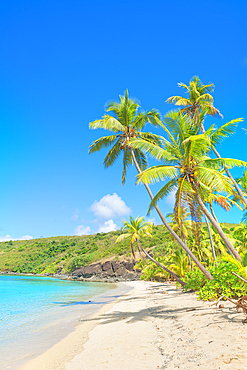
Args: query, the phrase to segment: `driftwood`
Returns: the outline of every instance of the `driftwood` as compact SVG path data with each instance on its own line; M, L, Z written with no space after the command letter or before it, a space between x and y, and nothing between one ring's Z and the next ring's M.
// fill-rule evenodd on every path
M241 280L245 282L246 284L247 282L247 281L243 278L234 272L230 272Z

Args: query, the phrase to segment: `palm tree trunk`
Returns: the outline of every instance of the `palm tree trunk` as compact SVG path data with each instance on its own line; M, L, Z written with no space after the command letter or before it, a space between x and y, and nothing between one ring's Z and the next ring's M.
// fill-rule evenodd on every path
M239 186L235 180L232 176L230 172L227 167L223 166L224 169L229 179L230 179L234 186L239 196L247 208L247 200L244 196L242 191ZM217 150L212 145L212 149L215 154L218 158L222 158L221 157ZM205 131L204 126L202 121L200 127L201 127L201 131L204 135Z
M233 246L232 244L223 231L220 225L214 218L208 210L201 198L198 192L196 185L193 183L192 182L192 187L195 192L195 196L198 203L200 207L205 215L210 221L223 241L228 249L237 260L241 261L241 258L239 254Z
M215 250L212 237L210 226L207 218L206 215L204 215L208 230L210 241L212 251L213 257L216 265L217 267L217 263Z
M131 251L134 258L135 261L136 259L135 254L132 242L131 244Z
M189 261L191 270L193 270L193 266L192 261L189 254L187 254ZM184 243L187 247L186 239L184 237Z
M155 203L155 208L161 220L167 229L171 234L174 238L191 258L208 280L212 280L213 278L212 276L195 256L187 246L179 237L174 231L168 223L157 205ZM136 160L133 149L132 147L129 147L131 152L132 158L135 165L138 173L142 173L141 172L140 168ZM144 183L144 185L152 201L154 197L148 185Z
M139 239L136 239L137 245L138 243L138 248L140 248L147 257L149 259L153 262L159 266L168 273L175 278L175 280L179 282L182 286L184 286L187 284L181 280L175 273L168 269L160 263L157 261L146 252L141 245Z
M211 203L209 204L211 212L215 220L218 222L218 220L215 214Z

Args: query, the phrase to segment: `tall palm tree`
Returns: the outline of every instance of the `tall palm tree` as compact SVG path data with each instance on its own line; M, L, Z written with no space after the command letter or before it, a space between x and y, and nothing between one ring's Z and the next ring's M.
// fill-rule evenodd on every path
M182 107L181 112L190 114L194 119L196 124L201 112L213 116L217 116L223 117L219 110L213 106L213 100L214 102L212 95L209 93L214 90L214 86L212 83L207 85L203 85L199 78L196 76L190 80L189 86L183 83L179 83L178 86L185 88L187 93L188 97L186 98L179 96L173 96L168 98L166 102L171 103L175 103L175 105ZM227 166L224 166L224 169L228 177L229 177L242 201L247 208L247 200L238 184L232 176ZM201 132L205 134L204 121L205 120L201 120L200 124ZM221 158L220 154L218 153L213 142L212 149L215 154L218 158ZM242 119L232 120L232 123L242 122Z
M123 231L127 231L121 235L116 239L116 243L128 238L131 248L133 257L135 258L134 249L134 243L136 243L138 250L143 252L146 256L149 259L171 275L183 286L187 285L175 273L168 269L156 260L141 246L140 242L140 238L148 236L148 237L152 237L152 222L146 222L143 217L138 217L134 220L130 215L130 222L124 221Z
M203 85L200 80L198 76L194 76L190 81L188 86L183 83L178 83L178 86L185 88L187 93L188 97L186 98L179 96L172 96L165 101L168 103L173 103L178 106L182 107L180 110L181 112L186 113L198 120L199 113L204 110L206 114L213 116L218 116L223 117L219 110L215 108L213 104L214 100L212 95L210 93L214 91L214 84L211 83L207 85ZM200 124L201 129L203 130L203 121Z
M113 133L112 135L102 137L99 139L93 142L89 148L89 154L99 151L105 147L111 147L104 160L104 166L107 168L113 165L122 152L123 154L123 163L122 184L125 184L126 174L126 169L136 161L141 171L147 167L147 159L145 153L138 149L132 149L129 143L131 138L144 138L153 142L159 144L159 136L157 135L142 131L145 124L150 123L157 125L160 117L158 111L154 110L147 112L139 111L140 105L134 100L129 98L128 89L123 96L120 96L120 103L116 102L111 102L107 104L106 111L112 113L112 115L107 114L100 119L89 123L89 129L95 129L102 128Z
M138 173L140 174L147 166L147 159L144 151L139 148L133 148L130 141L138 138L143 139L158 146L160 145L160 139L158 135L156 135L142 131L145 124L149 122L155 125L162 125L158 112L154 110L146 113L142 112L139 112L139 106L135 100L129 98L128 89L124 96L120 96L120 103L114 102L109 103L106 108L107 112L112 112L114 115L105 115L99 120L94 121L89 124L90 129L95 129L102 128L113 132L112 135L103 137L93 142L89 149L90 154L100 150L105 147L112 146L105 158L104 163L106 167L112 166L123 151L123 166L122 185L125 181L126 168L131 164L134 163ZM175 232L168 223L156 203L154 206L161 220L167 229L200 269L210 281L213 277L211 275L189 249L183 241ZM154 197L147 183L144 185L152 201Z
M153 208L157 201L167 195L170 191L174 190L181 195L183 202L191 203L191 199L195 199L202 211L210 221L217 231L227 247L231 252L235 258L241 260L240 256L233 246L231 242L224 233L220 225L214 218L208 210L203 199L204 194L212 189L217 192L232 192L232 187L228 178L222 173L221 169L223 165L230 167L237 166L247 166L246 162L234 159L216 158L211 159L208 155L211 149L210 142L220 135L225 137L227 133L219 129L214 132L211 127L205 134L197 135L192 121L189 116L176 112L172 112L165 117L165 122L172 132L164 125L166 132L169 132L169 140L163 138L163 143L161 147L141 139L132 140L132 145L152 155L157 159L162 160L164 164L152 167L145 170L138 176L138 182L150 183L162 180L169 180L156 195L153 199L150 206L149 211Z

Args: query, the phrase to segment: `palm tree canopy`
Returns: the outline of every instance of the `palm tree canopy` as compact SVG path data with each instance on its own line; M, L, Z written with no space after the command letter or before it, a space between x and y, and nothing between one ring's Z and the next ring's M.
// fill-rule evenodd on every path
M102 137L94 141L89 148L89 154L93 153L107 147L111 147L104 160L104 166L108 167L114 164L123 151L123 164L122 185L125 181L126 175L126 170L133 162L130 149L130 142L131 138L142 138L146 140L159 145L159 136L157 135L141 131L146 123L150 123L157 126L160 120L160 116L158 111L153 109L151 111L147 112L140 111L140 107L136 100L129 98L128 89L123 96L120 96L120 102L111 102L107 104L106 111L111 113L113 115L106 114L100 119L89 123L90 129L95 129L102 128L113 133L112 135ZM147 159L145 153L141 150L135 147L134 154L141 171L147 168Z
M183 83L178 83L178 86L186 89L187 98L179 96L172 96L165 101L168 103L173 103L178 106L182 107L181 112L193 115L195 114L197 110L202 111L200 110L205 109L207 114L214 116L217 115L223 117L219 110L214 107L213 103L214 101L212 96L210 93L214 91L214 84L211 83L207 85L203 85L198 76L194 76L190 81L188 86Z
M153 224L150 222L146 222L144 218L145 217L139 217L139 216L135 219L133 219L130 215L130 222L129 222L125 220L124 223L123 231L125 231L126 232L122 234L116 239L116 243L126 239L129 241L129 246L130 244L132 254L135 260L135 256L134 245L137 245L139 252L141 252L140 249L138 242L141 237L152 237L152 230Z
M194 126L193 120L189 115L178 112L170 112L164 119L165 125L162 125L168 135L168 139L161 138L162 147L146 141L140 138L131 140L132 146L150 154L164 163L149 168L139 174L137 182L150 183L166 180L166 184L162 188L156 195L151 203L149 211L159 199L161 199L172 191L176 191L178 204L186 203L195 196L191 184L195 183L200 192L232 192L232 186L227 176L225 176L222 170L223 165L229 168L235 166L247 166L247 163L243 161L229 158L210 158L209 156L212 146L212 142L216 137L218 141L229 134L227 124L216 130L213 125L203 134L198 135L198 125ZM233 124L229 122L229 127Z
M131 243L133 243L138 239L142 237L152 237L152 230L153 224L150 222L145 221L144 217L139 217L139 216L135 219L133 219L130 215L130 222L129 222L125 220L124 223L123 231L127 232L119 236L116 240L116 242L119 242L125 239L129 239Z

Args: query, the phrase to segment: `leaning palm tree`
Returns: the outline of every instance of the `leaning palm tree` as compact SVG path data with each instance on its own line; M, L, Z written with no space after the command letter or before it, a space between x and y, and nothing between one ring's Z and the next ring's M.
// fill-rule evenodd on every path
M106 108L107 112L112 112L113 115L104 115L101 119L90 123L89 128L94 129L103 128L113 133L112 135L103 137L93 142L89 149L90 154L100 150L105 147L111 147L104 160L105 168L113 165L122 152L123 154L123 167L122 184L125 182L126 170L128 166L134 163L139 174L147 167L147 159L144 151L139 148L134 148L131 144L131 140L139 138L147 141L158 146L161 144L159 136L142 131L145 124L149 122L157 126L162 124L158 112L153 110L146 113L140 112L138 103L134 100L129 98L128 91L126 91L125 95L120 97L120 103L114 102L109 103ZM176 233L168 223L156 203L154 206L162 222L174 238L186 252L203 273L210 281L213 277L200 262L183 241ZM147 183L144 185L152 201L154 197Z
M203 199L205 192L210 192L212 189L217 192L232 192L232 186L228 179L221 170L223 165L228 167L239 166L247 166L246 162L234 159L218 158L211 159L208 155L211 149L211 141L220 136L226 136L226 133L219 129L214 132L211 127L205 134L197 135L194 128L193 122L189 116L176 112L172 112L166 116L165 121L170 130L164 125L165 131L169 133L169 140L163 138L163 143L161 147L141 139L132 140L132 145L150 154L159 160L163 160L163 164L148 168L138 175L138 182L151 183L162 180L169 180L154 197L150 205L149 211L154 207L156 203L171 191L175 191L180 194L183 201L190 204L194 199L203 212L213 225L227 247L237 260L241 257L223 231L220 225L208 210Z
M195 123L197 123L200 113L207 114L213 116L218 116L223 117L219 110L213 106L213 98L210 92L214 91L214 86L212 83L207 85L203 85L199 78L196 76L190 80L189 86L183 83L179 83L178 86L185 88L187 93L188 97L186 98L179 96L173 96L168 98L166 102L171 103L175 103L175 105L182 107L181 112L189 114L194 119ZM229 177L242 201L247 208L247 200L238 184L232 176L227 166L224 166L224 169L228 177ZM212 149L215 154L218 158L222 158L218 152L215 147L216 143L212 143ZM201 120L200 124L201 132L205 134L204 121L205 120ZM232 120L232 125L242 121L242 119Z
M176 279L182 286L186 285L174 272L168 269L156 260L141 246L140 241L140 237L152 237L152 228L153 224L150 222L146 222L143 217L138 217L134 220L130 215L130 222L124 221L123 231L127 232L122 234L116 239L116 243L121 241L125 239L129 240L129 244L130 244L133 257L135 258L134 247L135 242L140 253L142 251L146 256L146 257L159 266L168 273Z

